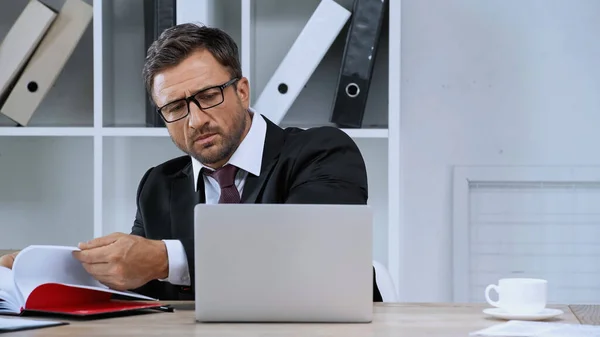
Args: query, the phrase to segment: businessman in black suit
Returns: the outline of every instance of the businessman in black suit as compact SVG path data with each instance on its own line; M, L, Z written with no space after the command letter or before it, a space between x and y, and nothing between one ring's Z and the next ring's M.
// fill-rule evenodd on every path
M160 299L177 300L194 299L194 278L193 207L200 203L366 204L368 196L365 164L357 146L344 132L332 127L322 127L305 130L294 128L282 129L249 107L249 81L242 76L236 43L221 30L189 24L182 24L166 30L149 49L143 73L147 90L153 99L175 145L187 154L151 168L142 176L137 192L137 212L131 234L116 233L80 244L81 252L74 253L90 273L101 282L115 289L132 290ZM382 301L374 276L373 301Z

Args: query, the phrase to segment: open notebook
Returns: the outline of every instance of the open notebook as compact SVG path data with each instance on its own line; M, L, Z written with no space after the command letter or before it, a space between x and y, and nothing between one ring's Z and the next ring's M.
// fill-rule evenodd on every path
M79 249L75 247L51 246L29 246L20 252L15 259L12 270L0 266L0 314L9 314L18 315L31 312L85 316L160 307L160 303L154 299L127 291L118 291L110 289L96 280L85 270L80 262L72 256L72 251ZM112 297L116 294L132 300L116 300Z

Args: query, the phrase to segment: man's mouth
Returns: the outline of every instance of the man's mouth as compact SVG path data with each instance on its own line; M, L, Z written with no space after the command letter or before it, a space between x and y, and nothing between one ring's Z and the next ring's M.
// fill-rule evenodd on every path
M207 134L201 135L196 138L194 142L195 143L205 144L213 140L216 135L216 133L211 133Z

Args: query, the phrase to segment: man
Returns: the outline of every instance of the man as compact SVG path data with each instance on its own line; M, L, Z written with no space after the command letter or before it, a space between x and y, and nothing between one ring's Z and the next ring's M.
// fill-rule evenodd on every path
M131 290L164 300L194 300L194 281L193 208L198 203L366 204L368 195L366 169L363 159L355 143L344 133L336 128L326 127L303 130L296 128L282 129L249 107L250 88L247 78L242 76L237 47L234 41L222 30L183 23L165 31L149 49L143 72L146 89L153 99L175 145L187 154L151 168L141 178L137 192L137 212L131 234L116 233L80 244L81 251L74 253L88 272L101 282L115 289ZM0 263L10 267L13 256L4 256ZM374 283L374 301L381 301L381 296Z

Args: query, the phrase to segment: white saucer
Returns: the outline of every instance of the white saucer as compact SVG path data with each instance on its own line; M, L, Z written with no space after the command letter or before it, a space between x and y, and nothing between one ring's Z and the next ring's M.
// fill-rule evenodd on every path
M543 320L556 317L563 314L563 310L547 308L538 313L532 314L512 314L507 312L502 309L498 308L488 308L483 310L484 313L493 317L508 320L525 320L532 321Z

